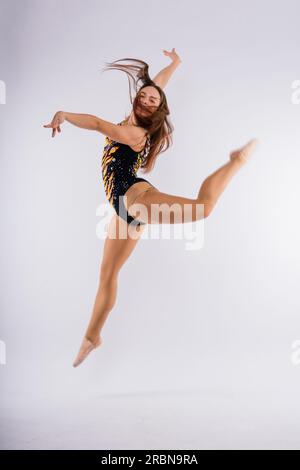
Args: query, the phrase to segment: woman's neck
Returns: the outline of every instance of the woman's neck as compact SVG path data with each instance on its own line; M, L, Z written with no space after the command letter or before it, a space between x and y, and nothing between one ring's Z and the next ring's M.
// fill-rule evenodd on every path
M137 123L135 119L133 111L132 111L128 118L126 118L127 124L132 125L137 125Z

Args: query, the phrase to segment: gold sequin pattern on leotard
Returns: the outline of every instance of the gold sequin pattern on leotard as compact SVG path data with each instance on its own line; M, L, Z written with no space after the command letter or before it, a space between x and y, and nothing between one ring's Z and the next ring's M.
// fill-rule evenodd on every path
M122 178L122 184L126 185L126 181L135 177L137 172L149 154L150 148L150 136L148 136L144 148L139 152L133 152L131 148L131 156L118 152L118 151L122 145L106 136L105 139L104 148L101 163L103 181L105 192L110 203L113 204L114 194L118 192L116 185L121 183L117 180ZM130 166L128 161L123 161L127 158L130 158ZM124 121L123 121L117 125L121 125ZM133 154L135 158L131 158Z

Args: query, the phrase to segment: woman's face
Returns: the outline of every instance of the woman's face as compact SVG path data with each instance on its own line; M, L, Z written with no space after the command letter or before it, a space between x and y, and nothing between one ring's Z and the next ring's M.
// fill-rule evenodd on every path
M141 115L144 116L151 114L156 111L156 110L159 106L160 102L160 95L158 91L155 87L150 86L146 86L140 90L137 96L138 97L137 108L136 112Z

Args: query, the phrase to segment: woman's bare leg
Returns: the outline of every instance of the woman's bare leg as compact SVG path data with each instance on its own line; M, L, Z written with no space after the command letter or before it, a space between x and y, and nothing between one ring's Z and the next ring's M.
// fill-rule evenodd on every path
M197 199L200 200L209 201L209 207L208 212L210 213L212 209L232 178L237 172L247 161L259 141L253 140L240 149L236 150L230 153L230 161L222 166L204 180L198 193Z
M166 204L169 215L169 223L177 223L178 211L183 209L187 203L190 207L188 213L189 217L184 216L184 222L199 220L199 213L196 208L198 204L204 204L204 217L208 216L220 196L232 178L245 163L255 147L255 141L237 150L231 152L229 161L204 180L201 186L196 199L183 198L160 192L156 188L144 190L129 207L128 212L137 204L144 205L147 210L147 216L145 221L142 212L137 218L144 222L153 223L151 209L152 204ZM116 300L118 276L120 269L132 252L139 238L131 238L129 230L126 239L110 238L110 229L105 243L100 275L100 281L91 318L80 350L74 364L78 365L92 349L98 346L101 341L100 334L107 316L112 309ZM116 220L112 219L109 227L116 223L117 229L116 234L118 234L118 224L125 224L129 227L124 220L115 215ZM165 223L165 216L163 219L159 218L159 223ZM144 228L143 226L139 228L140 236ZM170 208L173 204L178 207L174 209ZM134 208L131 215L136 216Z
M196 199L191 199L160 192L156 189L149 189L136 198L133 204L128 207L128 212L143 222L152 223L183 223L195 221L208 216L211 212L219 198L233 177L245 164L258 143L258 140L252 140L241 148L230 153L229 161L218 169L204 180L200 188ZM156 205L160 206L160 211L152 209ZM199 210L199 205L203 205L203 211Z
M106 320L110 312L113 308L116 302L118 281L118 277L120 270L133 251L144 230L144 225L134 229L136 235L132 239L129 225L121 218L116 214L112 218L109 225L107 236L105 240L102 260L100 270L100 274L99 283L91 317L80 349L74 364L79 365L91 350L100 345L102 341L100 334ZM119 238L119 233L125 234L125 238Z

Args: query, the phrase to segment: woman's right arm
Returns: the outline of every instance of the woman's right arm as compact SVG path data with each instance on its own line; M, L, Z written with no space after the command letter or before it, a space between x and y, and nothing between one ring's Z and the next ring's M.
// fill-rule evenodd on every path
M61 132L60 126L65 120L78 127L86 129L98 131L112 140L131 146L136 145L137 141L140 141L146 131L140 127L131 125L125 126L121 126L100 118L94 115L86 114L71 113L62 111L58 111L54 116L51 123L43 126L47 128L52 128L52 137L54 137L56 132Z
M95 116L90 114L81 114L77 113L63 112L64 114L65 120L74 125L78 127L90 130L98 130L98 123L99 119Z
M42 126L48 128L52 128L52 137L54 137L56 132L61 132L60 126L65 120L78 127L90 130L99 130L99 118L93 115L87 114L70 113L70 112L59 111L55 113L55 114L52 120L49 124Z

